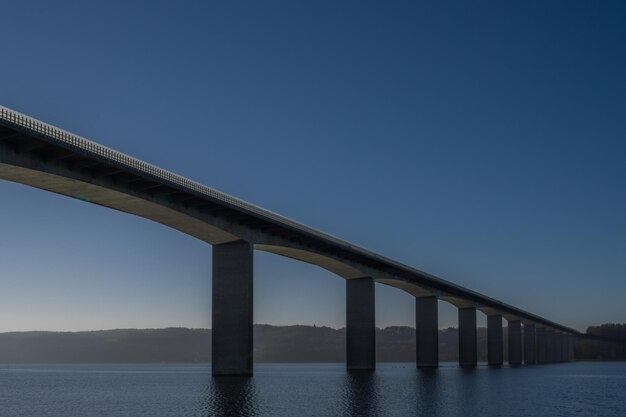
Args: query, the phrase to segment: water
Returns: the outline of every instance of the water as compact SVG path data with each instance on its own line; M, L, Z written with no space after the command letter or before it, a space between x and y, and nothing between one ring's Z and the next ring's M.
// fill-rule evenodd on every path
M429 372L416 370L412 364L379 364L377 372L352 374L345 372L343 364L261 364L255 367L255 376L250 379L231 377L213 379L210 375L210 366L200 365L0 365L0 416L72 417L77 416L106 417L255 416L359 416L533 416L626 416L626 362L618 363L572 363L496 369L480 366L474 370L463 370L452 364L443 364L439 369Z

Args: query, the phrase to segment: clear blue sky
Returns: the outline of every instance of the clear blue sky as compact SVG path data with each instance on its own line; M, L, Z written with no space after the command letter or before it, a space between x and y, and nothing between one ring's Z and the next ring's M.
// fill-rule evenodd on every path
M204 2L39 2L21 1L2 4L0 87L0 103L483 293L579 329L596 323L626 321L626 8L622 1L404 2ZM211 247L181 233L139 218L7 182L0 182L0 330L65 330L175 326L210 327ZM323 270L267 254L256 253L255 321L259 323L344 326L345 281ZM377 325L414 325L413 299L400 291L377 285ZM456 310L442 302L440 326L456 325Z

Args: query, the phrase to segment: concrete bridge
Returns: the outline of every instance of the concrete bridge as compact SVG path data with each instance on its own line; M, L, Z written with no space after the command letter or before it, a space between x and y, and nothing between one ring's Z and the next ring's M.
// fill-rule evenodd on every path
M416 335L416 366L435 368L438 364L438 300L449 302L458 308L460 366L472 367L477 365L477 340L476 321L477 309L488 316L488 356L490 365L498 366L503 364L503 317L508 323L509 363L513 365L571 361L577 331L365 249L282 216L19 113L0 106L0 178L140 216L173 228L213 245L213 357L212 371L214 375L251 375L253 368L253 252L258 249L319 266L346 280L347 369L375 369L375 282L396 287L415 297Z

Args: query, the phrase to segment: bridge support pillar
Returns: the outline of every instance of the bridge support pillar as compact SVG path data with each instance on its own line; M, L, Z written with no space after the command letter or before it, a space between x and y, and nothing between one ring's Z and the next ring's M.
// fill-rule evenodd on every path
M565 362L569 362L571 361L569 344L570 342L571 335L569 333L565 333L567 334L564 334L564 348L563 346L564 352L564 360Z
M458 313L459 339L459 364L463 367L475 367L477 364L477 340L476 317L476 307L467 307L465 308L459 308Z
M375 370L375 287L373 278L368 277L366 278L350 279L346 280L346 318L347 326L346 330L347 362L347 370Z
M535 364L537 361L536 345L536 341L535 324L524 324L524 355L524 364Z
M520 365L522 362L522 341L521 324L520 320L508 320L508 340L509 362L510 365Z
M491 366L501 366L503 363L503 338L502 315L488 315L487 319L488 343L488 364Z
M547 335L545 327L536 327L536 338L537 360L538 363L548 363L548 356Z
M576 360L575 355L575 350L576 336L572 334L570 335L569 336L569 355L570 361L574 361Z
M250 243L243 241L237 241L228 243L213 245L212 310L212 374L216 376L221 375L252 375L253 369L253 248Z
M547 363L551 363L555 362L555 333L553 329L546 329L547 351Z
M570 340L572 336L568 333L564 335L565 341L564 351L565 359L563 359L567 362L573 361L570 355Z
M416 310L416 367L437 367L439 358L438 351L438 300L436 296L428 296L426 297L416 297L415 302Z
M566 342L567 335L564 333L560 333L559 336L559 361L561 362L565 362L567 361Z

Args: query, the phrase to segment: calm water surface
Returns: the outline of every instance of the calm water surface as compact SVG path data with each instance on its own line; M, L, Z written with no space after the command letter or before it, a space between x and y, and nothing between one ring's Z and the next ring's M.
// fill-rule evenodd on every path
M77 416L153 417L186 416L359 416L533 416L626 416L626 363L617 363L573 363L496 369L480 366L474 370L463 370L452 364L443 364L439 369L429 372L416 370L412 364L379 364L377 372L352 374L345 372L343 364L313 365L291 364L257 365L253 379L230 377L214 379L210 375L210 366L201 365L0 365L0 416L72 417Z

